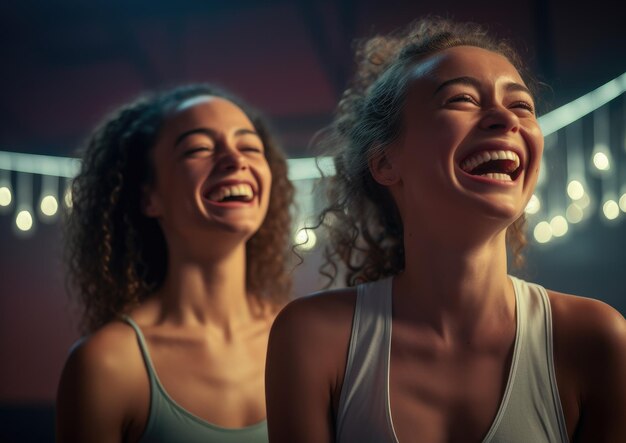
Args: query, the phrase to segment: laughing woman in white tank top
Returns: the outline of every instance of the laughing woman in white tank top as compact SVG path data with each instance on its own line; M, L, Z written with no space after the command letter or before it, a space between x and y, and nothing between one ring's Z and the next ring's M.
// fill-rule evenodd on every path
M333 146L336 173L328 185L330 202L319 221L329 229L328 272L333 278L342 263L349 288L326 292L294 301L279 314L270 335L266 375L269 433L271 442L559 442L626 442L626 323L622 315L602 302L555 292L507 275L507 245L516 260L524 243L524 209L535 188L543 147L543 138L536 117L533 88L513 50L475 26L428 18L392 35L367 40L358 48L356 78L345 92L326 143Z

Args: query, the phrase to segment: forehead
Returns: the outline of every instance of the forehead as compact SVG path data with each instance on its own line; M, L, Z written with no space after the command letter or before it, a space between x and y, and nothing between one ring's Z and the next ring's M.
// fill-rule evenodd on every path
M164 127L164 131L182 131L194 127L203 127L223 131L227 131L230 129L253 129L253 125L249 118L237 105L226 99L219 97L208 95L203 95L190 98L180 103L168 116L165 121Z
M443 50L415 64L410 71L409 76L412 85L429 84L437 86L440 82L459 77L473 77L485 84L493 84L514 82L525 86L525 84L518 71L507 58L500 54L482 48L471 46L458 46Z

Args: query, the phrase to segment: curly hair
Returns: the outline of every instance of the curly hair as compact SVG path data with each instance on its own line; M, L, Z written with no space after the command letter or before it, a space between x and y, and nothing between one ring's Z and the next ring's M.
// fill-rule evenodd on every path
M531 91L537 91L538 84L528 72L510 43L489 36L484 28L472 23L460 23L437 17L427 17L389 35L380 35L357 42L356 55L356 73L349 88L345 90L337 108L334 121L321 135L317 145L333 157L336 175L326 178L328 205L320 213L316 227L325 227L328 234L328 244L325 249L325 261L319 271L329 279L329 285L335 281L344 265L346 285L352 286L360 282L373 281L399 273L404 267L403 227L399 212L388 190L373 179L368 166L368 158L379 154L400 135L402 128L402 113L409 82L409 69L431 54L456 46L475 46L500 54L507 58L524 78ZM526 243L524 230L525 218L524 214L507 229L507 242L513 253L515 266L522 267L524 262L522 251Z
M139 303L163 283L167 270L168 253L164 236L156 220L145 216L141 211L142 188L154 182L154 168L151 155L158 133L168 114L185 100L198 96L209 95L225 98L240 107L251 120L265 147L265 155L273 178L267 215L260 228L246 243L246 285L248 292L258 298L277 303L285 302L291 289L291 280L286 269L290 231L290 208L293 198L293 187L287 176L287 165L285 156L271 137L267 125L257 113L230 94L207 84L194 84L145 95L113 112L93 132L83 152L81 170L72 183L72 208L67 217L65 228L65 256L70 292L75 292L82 310L81 330L91 332Z

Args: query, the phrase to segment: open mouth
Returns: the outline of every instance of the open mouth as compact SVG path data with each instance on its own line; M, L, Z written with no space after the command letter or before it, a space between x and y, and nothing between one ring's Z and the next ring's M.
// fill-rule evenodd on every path
M252 201L254 198L254 191L250 184L244 183L238 183L240 184L224 185L218 186L212 189L206 196L208 200L219 203L240 202L246 203Z
M468 174L497 180L511 182L517 179L522 170L520 158L516 152L509 150L490 150L488 151L480 151L472 154L460 163L461 169Z

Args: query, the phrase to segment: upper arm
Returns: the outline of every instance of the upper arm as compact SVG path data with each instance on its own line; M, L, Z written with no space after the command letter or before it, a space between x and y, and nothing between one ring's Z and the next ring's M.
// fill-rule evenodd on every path
M327 442L334 441L334 431L332 405L332 394L337 371L345 363L340 360L347 345L345 327L336 327L336 309L327 305L322 309L316 300L299 299L288 305L278 316L271 329L268 351L266 373L266 392L268 427L271 442Z
M615 311L606 311L598 328L595 346L590 353L590 367L588 373L587 387L583 397L580 426L576 436L576 441L583 442L609 442L626 441L626 322L622 316Z
M580 379L580 415L573 438L577 442L592 442L596 443L626 441L626 321L621 314L609 306L596 300L576 298L569 309L570 325L569 336L574 338L571 343L572 351L578 355L575 360Z
M71 352L62 373L57 393L56 414L56 434L58 442L121 442L123 438L126 413L126 397L128 390L124 379L123 362L104 347L100 340L88 340L76 346Z

